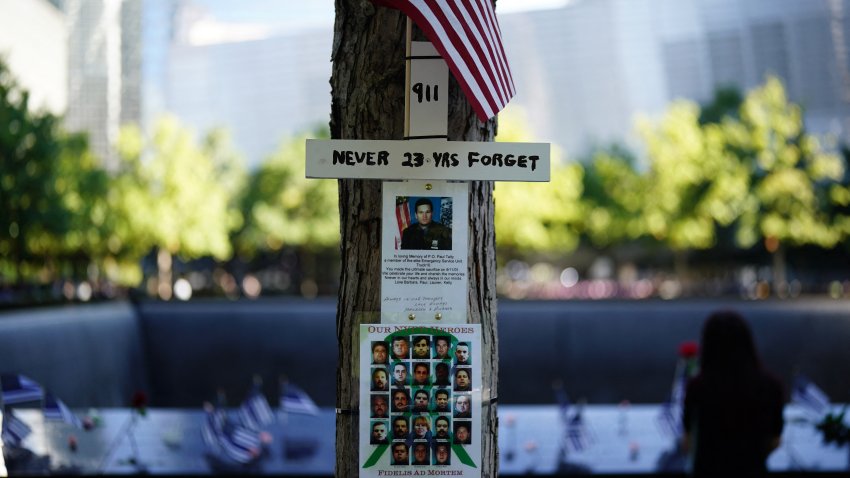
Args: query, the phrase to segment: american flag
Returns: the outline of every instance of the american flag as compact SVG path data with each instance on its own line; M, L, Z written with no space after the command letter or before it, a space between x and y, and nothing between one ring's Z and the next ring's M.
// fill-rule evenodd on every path
M221 414L217 413L211 404L204 404L205 415L201 430L203 439L210 451L224 454L227 458L242 464L249 463L259 457L261 453L261 442L256 433L243 427L234 425L226 425Z
M575 413L573 417L569 420L566 431L568 442L571 447L574 451L582 451L589 445L589 439L586 427L580 411Z
M59 399L49 392L44 393L43 415L45 419L48 420L62 421L73 425L78 428L82 428L82 424L78 417Z
M407 197L396 197L396 208L395 212L398 226L398 232L395 237L395 248L398 250L401 246L401 239L404 229L408 227L411 223L410 211L408 199Z
M285 412L302 413L312 415L318 415L319 409L309 395L302 389L296 385L289 382L283 382L280 401L280 409Z
M9 410L2 419L2 441L3 445L13 448L17 448L21 446L22 442L31 434L32 429Z
M17 374L4 374L0 376L0 389L2 389L2 402L6 405L10 405L34 401L39 401L43 399L44 392L41 386L33 380L25 376Z
M818 386L802 375L798 375L794 381L791 395L792 401L800 405L813 414L819 416L825 414L828 410L830 405L830 401L828 397Z
M274 420L274 414L267 400L260 390L259 386L255 385L249 393L247 397L240 406L238 413L241 423L247 428L255 431L271 424Z
M568 413L570 408L570 401L568 395L562 386L558 385L554 389L556 399L558 404L560 416L562 423L566 426L568 425L569 421Z
M506 106L515 93L515 88L505 53L502 45L501 34L491 0L373 0L373 3L401 10L417 25L440 53L463 90L480 120L485 121L494 116Z
M682 408L678 405L674 405L669 402L662 404L657 420L659 426L663 434L670 437L677 438L683 436L684 430L682 420Z

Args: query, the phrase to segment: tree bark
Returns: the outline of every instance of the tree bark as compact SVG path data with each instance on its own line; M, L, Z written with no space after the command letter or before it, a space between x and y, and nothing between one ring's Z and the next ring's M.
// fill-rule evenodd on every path
M402 139L404 126L405 18L399 11L373 6L369 0L335 0L336 14L333 48L332 99L330 130L333 139ZM337 313L337 326L339 361L337 372L336 477L359 476L358 443L359 376L358 324L380 322L380 287L381 259L381 181L341 179L339 183L339 200L342 262ZM471 182L469 197L469 323L482 323L482 379L485 392L482 414L482 476L495 478L498 468L496 401L498 361L496 320L493 182ZM495 135L495 121L480 123L455 81L451 77L450 87L448 136L450 140L491 141Z

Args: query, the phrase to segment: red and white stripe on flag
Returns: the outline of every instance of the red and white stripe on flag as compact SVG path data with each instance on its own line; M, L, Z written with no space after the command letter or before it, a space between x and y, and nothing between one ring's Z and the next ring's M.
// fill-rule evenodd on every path
M407 199L397 201L396 210L396 215L398 227L398 232L395 237L396 249L400 249L402 233L411 224L411 220L409 206Z
M506 106L515 93L515 89L506 56L502 45L501 34L491 0L373 0L373 3L401 10L417 25L440 53L463 90L480 120L485 121L493 117Z

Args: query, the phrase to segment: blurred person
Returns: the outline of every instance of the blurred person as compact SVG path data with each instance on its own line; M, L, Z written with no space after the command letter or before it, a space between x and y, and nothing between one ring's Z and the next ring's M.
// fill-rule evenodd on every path
M469 349L469 345L465 342L461 342L456 346L455 353L455 363L458 365L470 365Z
M430 342L428 336L420 336L418 337L414 337L413 342L413 359L426 359L430 358Z
M420 362L416 362L418 363L414 363L413 370L413 385L428 385L429 383L430 375L429 364Z
M470 399L469 395L459 395L455 398L454 411L454 417L459 418L471 418L471 406Z
M471 391L471 371L467 368L460 368L455 371L454 391Z
M371 386L372 391L389 391L389 384L386 369L382 368L374 368L372 374Z
M435 346L435 358L440 359L448 359L450 358L449 354L450 342L449 338L445 336L438 336L434 338Z
M406 444L402 442L392 444L392 465L409 465L408 448Z
M386 343L382 341L372 342L372 364L387 364L388 352L388 348Z
M409 410L409 404L410 400L407 389L395 389L392 394L392 400L393 412L405 412Z
M737 311L716 311L707 318L702 331L700 358L700 372L687 383L683 417L685 431L682 446L687 453L693 447L693 475L701 477L730 476L767 476L766 461L771 452L779 446L783 427L784 388L781 382L770 374L761 364L749 325Z
M414 209L417 222L405 228L402 233L401 246L401 250L451 250L452 246L452 230L440 223L433 220L433 204L429 198L420 198L415 202Z
M414 446L414 452L412 465L429 465L428 455L429 450L427 445L423 443L419 443Z
M392 347L393 357L396 359L405 359L409 358L409 342L407 337L398 336L393 338L392 343Z
M386 423L382 422L374 422L372 425L372 431L370 439L370 444L388 444L387 433L387 427Z
M429 395L427 391L419 389L421 390L416 391L414 395L414 403L413 412L427 412L429 403Z
M409 384L408 379L408 370L406 365L402 363L396 363L393 368L393 373L392 386L395 387L404 388Z

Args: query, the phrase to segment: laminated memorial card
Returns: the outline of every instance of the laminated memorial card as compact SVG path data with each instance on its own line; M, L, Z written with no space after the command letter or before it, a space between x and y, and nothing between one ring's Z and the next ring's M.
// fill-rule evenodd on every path
M381 309L381 322L388 323L434 322L438 320L447 323L465 323L467 307L468 205L468 185L464 183L405 181L384 183L383 194Z
M360 442L359 459L361 477L433 475L448 475L468 477L481 477L481 373L480 324L432 324L412 326L388 324L361 324L360 329Z

